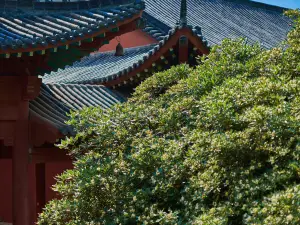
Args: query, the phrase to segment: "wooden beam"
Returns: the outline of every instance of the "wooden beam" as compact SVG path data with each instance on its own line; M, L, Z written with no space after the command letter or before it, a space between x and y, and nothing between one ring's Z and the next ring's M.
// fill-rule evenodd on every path
M53 146L54 147L43 148L45 147L39 147L33 148L31 153L30 154L30 160L35 163L39 163L56 162L68 162L72 161L71 157L69 156L67 151Z
M66 135L63 135L53 123L45 118L42 117L36 113L32 111L30 113L30 128L31 134L30 141L31 139L31 144L36 147L38 146L42 146L43 144L48 143L52 144L58 142L56 141L64 137Z
M208 55L209 53L209 48L206 46L204 44L200 38L192 33L192 30L188 29L189 28L184 28L183 32L187 37L190 42L191 42L195 49L196 47L199 53L200 52L202 53L200 54Z
M179 60L178 63L180 64L189 62L188 61L188 38L185 36L181 36L179 40L179 45L178 49L179 47L178 60Z

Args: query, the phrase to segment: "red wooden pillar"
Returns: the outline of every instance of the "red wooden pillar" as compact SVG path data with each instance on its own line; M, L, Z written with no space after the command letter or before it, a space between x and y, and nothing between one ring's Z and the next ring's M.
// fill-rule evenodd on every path
M33 157L30 157L29 170L29 191L30 217L30 224L36 224L38 217L39 213L41 213L45 205L45 164L43 163L38 163L31 161Z
M12 92L16 95L15 99L16 104L15 113L16 111L15 128L13 145L12 162L12 177L13 175L12 181L13 185L12 189L13 209L13 225L32 225L32 218L31 216L34 209L30 204L29 185L29 149L31 145L30 138L29 113L29 101L33 99L39 95L40 88L41 84L41 80L37 77L23 76L19 76L21 77L16 77L12 86L15 88L15 92Z
M29 112L29 102L25 100L21 100L19 104L18 111L18 118L15 124L15 135L13 153L13 180L13 225L30 225L29 207L28 174L28 163L29 141L29 124L28 120Z
M189 62L188 61L188 38L185 36L181 36L179 40L179 58L178 56L179 62L180 64L185 63Z
M45 194L46 189L45 184L46 186L46 182L45 171L46 173L45 167L45 163L36 163L35 166L35 172L36 198L35 211L36 209L36 217L35 219L37 222L38 214L42 212L42 210L45 206L46 202L46 192Z

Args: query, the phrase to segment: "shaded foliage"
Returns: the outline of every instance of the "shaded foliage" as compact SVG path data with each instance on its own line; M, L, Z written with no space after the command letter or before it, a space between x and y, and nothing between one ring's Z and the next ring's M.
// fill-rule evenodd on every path
M184 64L154 75L139 86L130 100L126 103L104 112L99 108L87 108L80 112L74 112L69 123L75 127L78 133L76 137L66 139L61 143L61 147L70 149L70 153L78 159L74 164L75 168L60 175L54 188L63 198L51 201L40 216L38 224L210 224L300 224L300 218L300 94L300 26L299 11L292 11L288 14L295 18L295 29L290 32L286 42L281 46L266 51L258 45L248 45L245 40L224 40L221 46L213 47L209 56L200 60L200 65L192 69Z

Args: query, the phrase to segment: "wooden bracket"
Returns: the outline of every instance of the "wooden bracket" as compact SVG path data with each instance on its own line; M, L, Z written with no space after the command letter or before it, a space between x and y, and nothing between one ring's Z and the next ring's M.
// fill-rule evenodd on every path
M24 82L22 86L23 86L23 92L22 99L26 101L32 100L37 97L38 97L39 93L40 93L40 89L42 82L41 78L39 78L35 76L28 76L24 77Z

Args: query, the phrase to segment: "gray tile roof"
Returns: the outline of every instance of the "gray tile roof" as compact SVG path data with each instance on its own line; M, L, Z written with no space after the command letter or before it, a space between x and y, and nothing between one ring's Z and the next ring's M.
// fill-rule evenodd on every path
M125 101L125 99L104 86L83 85L61 84L42 84L40 95L37 98L30 102L30 112L36 114L44 120L56 127L61 133L65 135L74 134L74 133L71 127L65 124L68 119L67 114L72 110L78 110L84 107L94 106L98 106L105 110L115 104Z
M181 28L180 26L174 26L176 27L168 31L168 35L165 36L157 43L139 47L129 48L125 49L125 53L124 56L115 56L115 51L108 52L102 53L98 53L85 57L79 61L74 63L72 66L68 66L64 69L60 69L56 72L52 72L43 76L43 83L52 83L93 84L97 84L106 82L120 78L122 76L126 75L133 70L141 66L148 59L158 51L161 47L165 45L170 38L177 30ZM198 27L194 28L190 26L188 28L191 30L192 34L199 38L203 42L205 46L208 46L206 39L202 35L201 30L202 29Z
M187 16L188 24L201 27L203 35L208 41L210 45L220 44L223 39L230 38L246 37L250 43L260 41L264 47L269 48L275 46L285 39L287 33L290 29L290 20L282 14L284 9L279 7L270 6L265 4L257 3L245 0L189 0L187 3L188 12ZM180 0L145 0L146 6L144 16L148 21L148 26L145 31L160 41L166 33L179 21L180 11Z
M81 40L80 38L84 39L85 35L93 36L93 34L98 34L101 30L114 25L118 22L125 20L139 14L144 8L144 3L132 3L130 4L111 7L97 8L78 10L56 10L52 11L34 10L20 10L9 12L0 11L0 52L9 52L12 50L20 49L20 51L25 51L34 48L40 48L44 49L50 46Z
M72 9L79 9L88 8L100 5L102 6L118 4L123 4L132 2L135 0L100 0L102 1L96 0L30 0L34 2L34 7L37 8L57 9L63 9L61 8Z
M52 72L49 74L44 75L43 80L44 83L79 83L83 84L88 83L98 83L112 79L114 79L125 74L131 70L135 67L144 62L144 60L148 58L150 51L158 44L153 44L145 46L125 49L125 52L124 56L115 56L115 51L108 52L102 53L98 53L82 58L80 61L76 62L71 66L69 66L64 69L60 69L56 72Z
M218 44L225 38L247 37L250 42L260 41L267 48L274 46L281 42L290 28L289 24L290 20L282 15L283 9L262 4L252 3L248 1L224 0L189 0L187 6L188 10L187 19L194 34L198 36L205 44L211 45ZM179 16L180 12L180 0L146 0L146 7L144 15L148 22L144 31L148 33L157 39L160 43L136 48L126 49L126 55L119 57L115 57L114 52L100 53L87 57L63 70L46 74L43 81L46 83L72 83L85 84L102 83L117 79L122 76L127 74L135 68L139 67L165 43L178 27Z

